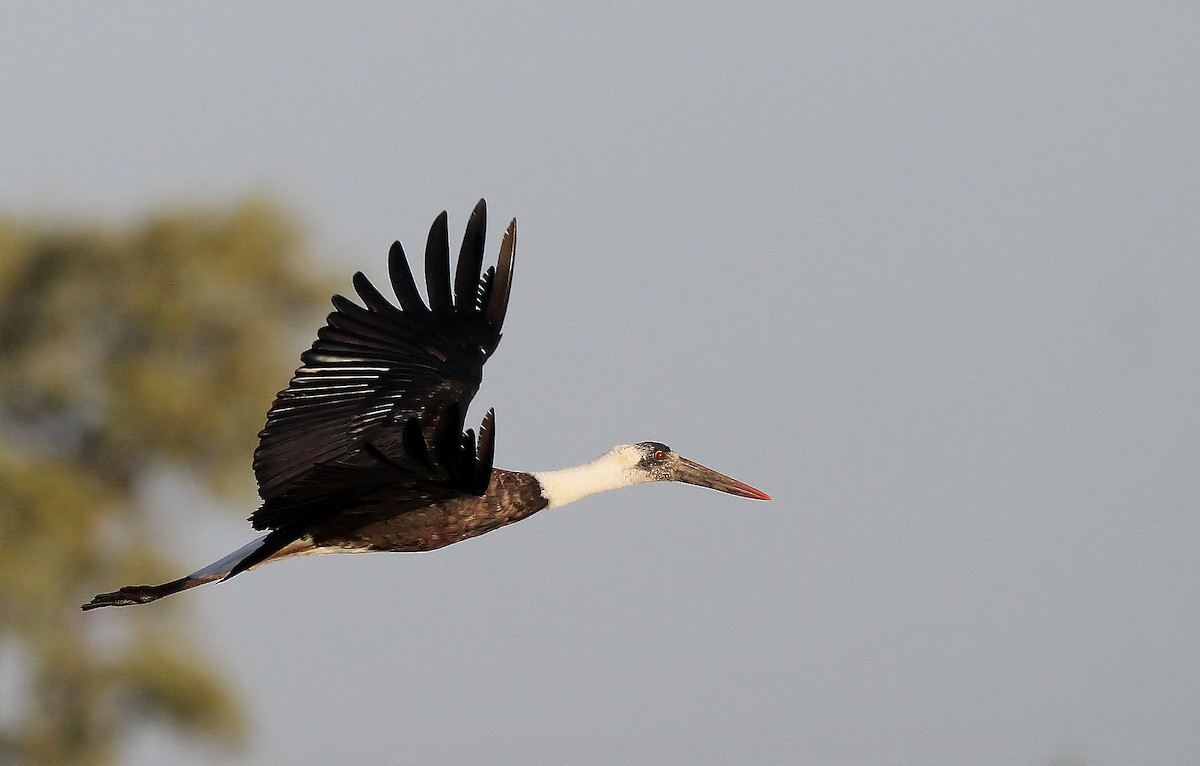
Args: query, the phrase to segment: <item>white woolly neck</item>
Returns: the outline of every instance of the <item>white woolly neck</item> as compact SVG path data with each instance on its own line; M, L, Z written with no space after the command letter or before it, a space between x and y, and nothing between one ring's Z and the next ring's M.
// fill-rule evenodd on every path
M633 485L651 480L648 474L634 469L641 457L636 448L629 445L621 445L591 462L580 466L560 470L531 473L541 486L543 495L548 501L548 508L557 508L595 493Z

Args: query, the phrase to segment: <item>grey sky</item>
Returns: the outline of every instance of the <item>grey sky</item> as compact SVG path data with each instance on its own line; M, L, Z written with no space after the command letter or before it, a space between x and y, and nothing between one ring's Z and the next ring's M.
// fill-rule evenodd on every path
M417 242L443 207L459 233L476 198L488 197L493 223L519 217L518 273L505 337L475 407L498 407L498 464L523 470L587 461L614 443L653 438L775 495L762 505L682 486L646 486L601 496L433 554L299 559L187 595L201 612L197 624L251 703L258 732L248 763L1044 764L1068 758L1099 765L1200 762L1200 91L1200 6L1184 3L784 3L714 7L642 1L575 9L564 4L370 5L8 5L0 29L0 208L14 213L132 215L158 205L271 192L300 214L334 273L382 276L390 241ZM162 482L163 531L197 567L246 542L249 504L214 520L179 481ZM153 734L134 742L135 764L162 763L179 745Z

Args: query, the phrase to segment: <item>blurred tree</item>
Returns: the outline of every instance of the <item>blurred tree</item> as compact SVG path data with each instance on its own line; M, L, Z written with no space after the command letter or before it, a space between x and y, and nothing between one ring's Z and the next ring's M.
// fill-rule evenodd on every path
M26 764L110 764L133 727L150 719L202 740L235 744L244 733L244 719L234 696L187 635L176 603L156 610L83 614L77 607L93 594L127 583L167 580L182 571L152 539L140 487L163 467L186 470L211 489L248 491L251 452L272 396L285 382L296 361L294 334L299 321L314 322L327 288L311 276L301 257L296 227L270 205L250 201L231 210L165 213L123 230L77 226L55 229L0 220L0 668L0 695L16 701L0 706L0 762Z

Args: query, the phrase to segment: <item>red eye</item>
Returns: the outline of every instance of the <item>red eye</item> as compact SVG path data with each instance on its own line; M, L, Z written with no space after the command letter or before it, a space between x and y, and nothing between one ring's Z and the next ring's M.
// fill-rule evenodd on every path
M666 459L666 454L663 450L659 450L654 453L653 457L656 461L661 462Z

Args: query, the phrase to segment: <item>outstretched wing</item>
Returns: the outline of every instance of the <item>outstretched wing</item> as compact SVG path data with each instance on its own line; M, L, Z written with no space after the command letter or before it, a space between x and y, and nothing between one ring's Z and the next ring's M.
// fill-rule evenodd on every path
M415 475L448 486L475 487L485 456L487 472L491 467L491 416L485 421L477 451L473 432L462 433L464 413L482 380L482 367L499 342L510 291L515 243L515 218L504 236L497 265L481 275L486 225L486 204L480 199L468 222L454 276L451 281L446 212L436 218L427 240L425 266L428 305L422 300L400 242L393 244L389 256L389 278L400 306L393 305L359 272L352 281L363 307L339 295L332 298L334 308L286 389L280 392L271 408L254 457L254 468L264 506L251 518L257 528L276 528L284 522L281 514L302 508L338 491L340 471L375 468L378 481L411 480ZM468 453L477 459L468 470Z

